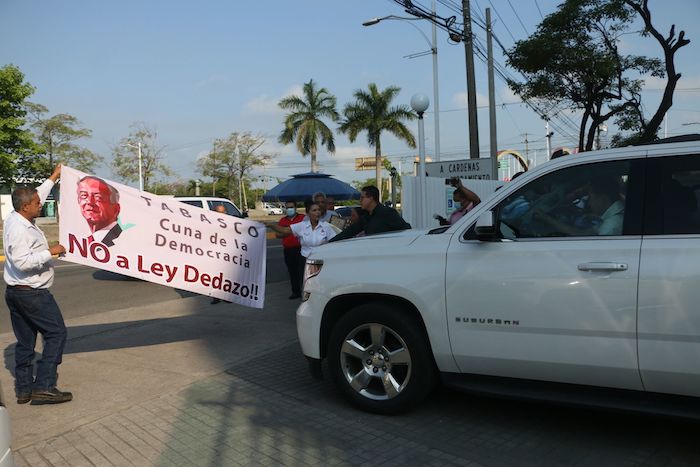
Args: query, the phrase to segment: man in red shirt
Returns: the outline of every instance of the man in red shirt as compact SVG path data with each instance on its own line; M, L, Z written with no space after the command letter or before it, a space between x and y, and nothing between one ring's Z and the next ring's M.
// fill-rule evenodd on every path
M301 291L305 261L301 253L301 246L296 236L292 235L286 235L277 233L277 237L282 239L282 243L285 263L289 273L292 290L292 293L288 299L296 299L301 297ZM280 219L278 225L285 227L304 221L304 215L296 212L296 202L292 200L286 202L286 216Z

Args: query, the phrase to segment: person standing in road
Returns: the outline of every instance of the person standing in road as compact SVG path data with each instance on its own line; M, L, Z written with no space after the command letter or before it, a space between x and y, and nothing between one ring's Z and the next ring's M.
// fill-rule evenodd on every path
M267 224L271 229L279 233L297 237L301 245L301 254L305 261L311 254L315 248L328 242L337 234L329 223L320 220L321 214L321 208L316 202L306 202L306 216L302 222L294 224L287 227L274 224Z
M402 218L395 209L383 205L379 203L379 192L376 187L370 185L362 188L360 198L360 202L362 209L368 213L363 215L358 222L351 225L330 240L331 242L355 237L358 233L363 232L367 235L371 235L391 231L410 229L411 225Z
M327 211L336 212L335 209L334 197L330 196L326 196L326 207Z
M328 210L327 199L325 193L321 192L316 192L312 198L314 203L318 205L321 211L321 215L320 220L324 222L330 222L330 219L335 216L339 216L335 210Z
M292 292L288 299L295 299L301 297L301 290L303 275L305 261L301 253L301 245L297 237L291 233L287 234L277 233L277 238L282 238L282 243L285 263L289 274ZM286 201L286 215L280 219L278 225L282 227L289 227L293 224L299 223L303 221L305 216L297 212L295 200Z
M13 330L17 340L15 351L15 388L18 404L51 404L72 401L72 393L57 390L57 368L61 361L67 337L67 332L61 312L48 288L53 284L54 272L51 260L53 255L65 253L65 248L60 244L49 247L45 235L35 224L35 219L39 216L42 206L60 175L61 167L59 164L48 179L37 188L19 187L12 192L12 201L14 209L4 223L3 244L5 257L4 280L7 285L5 299L10 312ZM34 380L34 356L37 332L43 336L42 358L37 362L36 376Z

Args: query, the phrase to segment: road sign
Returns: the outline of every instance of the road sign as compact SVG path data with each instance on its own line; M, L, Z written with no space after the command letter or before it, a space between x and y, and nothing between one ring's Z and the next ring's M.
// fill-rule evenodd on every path
M376 170L376 156L371 157L361 157L355 158L355 171L372 170ZM381 159L384 160L384 158Z
M492 173L491 158L480 158L478 159L470 159L445 161L426 163L426 172L429 177L439 177L443 178L454 177L459 177L465 179L494 180L495 179Z

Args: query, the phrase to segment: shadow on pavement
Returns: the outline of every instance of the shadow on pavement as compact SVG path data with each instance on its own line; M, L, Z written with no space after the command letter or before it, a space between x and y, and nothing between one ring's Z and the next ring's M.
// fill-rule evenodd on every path
M544 465L595 465L599 466L634 465L692 465L700 454L695 435L697 424L651 417L556 406L477 396L439 387L428 402L408 414L399 416L379 416L355 410L344 401L327 378L320 382L311 377L294 344L233 366L217 379L193 384L182 396L182 405L169 433L173 441L192 435L204 447L198 454L197 465L282 465L295 466L318 465L509 465L538 467ZM164 463L172 460L175 453L169 452L160 459ZM209 435L197 426L202 423L210 428ZM178 454L193 462L184 450Z

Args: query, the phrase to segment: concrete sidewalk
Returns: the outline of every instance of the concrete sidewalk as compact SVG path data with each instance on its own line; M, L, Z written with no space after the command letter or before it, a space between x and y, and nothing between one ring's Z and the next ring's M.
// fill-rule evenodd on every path
M143 307L106 312L67 321L69 336L58 383L59 388L74 392L74 401L64 404L43 406L17 405L14 398L13 379L10 370L14 365L14 335L10 333L0 334L0 344L4 350L6 370L1 372L0 379L12 420L14 460L20 465L143 465L162 464L168 443L165 438L160 449L151 445L146 449L138 439L126 444L121 437L102 434L95 438L75 440L82 447L69 444L62 448L50 445L53 439L62 443L96 422L139 407L148 407L149 413L136 412L147 421L152 421L164 414L178 415L172 401L163 403L167 398L174 397L195 383L218 377L228 368L262 354L286 347L293 348L297 359L304 360L296 343L294 313L298 302L288 300L288 283L267 284L265 309L261 311L222 302L212 306L208 297L191 297ZM161 419L160 434L168 433L167 423ZM183 465L183 459L178 459L174 464ZM115 441L124 445L114 446Z

